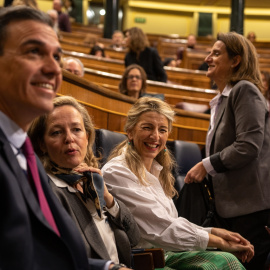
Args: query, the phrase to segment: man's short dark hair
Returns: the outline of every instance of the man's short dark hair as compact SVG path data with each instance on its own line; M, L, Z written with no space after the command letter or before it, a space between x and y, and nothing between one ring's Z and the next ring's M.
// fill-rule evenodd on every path
M7 26L12 22L18 21L31 20L46 24L47 25L53 28L53 24L51 18L45 13L41 11L25 6L16 6L14 7L10 7L2 8L0 11L0 55L4 55L4 45L7 38Z

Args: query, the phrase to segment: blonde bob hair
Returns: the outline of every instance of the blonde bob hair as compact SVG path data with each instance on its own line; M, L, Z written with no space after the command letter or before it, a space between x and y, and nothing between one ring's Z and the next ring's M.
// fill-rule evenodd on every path
M87 151L84 162L89 166L98 168L98 163L97 159L94 155L92 148L93 144L95 140L95 131L93 123L87 111L75 98L68 96L60 96L62 97L57 97L53 100L54 108L65 106L72 106L81 114L88 139ZM47 172L51 171L50 159L47 153L42 151L42 149L45 144L44 137L46 130L48 122L47 121L50 114L46 114L39 117L35 119L32 123L28 132L30 138L33 145L35 151L41 160Z
M235 32L231 32L227 33L218 33L217 40L221 41L225 44L228 55L231 60L238 55L242 58L241 59L240 63L235 67L231 77L228 83L233 86L241 80L246 80L254 84L258 88L262 91L263 88L262 83L257 54L256 49L252 43L248 39L241 35Z
M168 104L161 100L156 98L148 97L143 97L138 99L136 103L132 106L128 113L125 127L125 131L128 133L132 132L138 122L139 122L140 116L147 112L156 112L166 117L168 121L168 131L171 132L172 128L172 124L174 120L174 112ZM133 143L129 143L128 139L115 147L108 159L109 160L115 157L121 155L124 151L125 155L125 160L129 169L136 175L142 185L149 185L145 178L145 171L143 162ZM177 193L176 189L175 191L174 184L175 180L173 176L172 171L176 164L171 152L168 150L166 151L162 151L157 155L155 159L163 168L159 176L159 180L166 196L173 198Z

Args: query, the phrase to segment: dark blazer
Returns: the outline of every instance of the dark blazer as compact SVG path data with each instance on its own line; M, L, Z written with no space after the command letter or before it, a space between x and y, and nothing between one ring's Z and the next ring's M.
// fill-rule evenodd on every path
M126 67L132 64L137 64L144 68L145 71L147 75L147 79L149 80L165 82L167 81L167 75L163 67L163 64L158 53L156 49L150 47L146 47L144 51L141 52L138 60L136 53L132 51L127 53L125 57L125 65Z
M252 213L266 209L270 209L270 129L267 104L260 91L252 83L243 80L237 83L232 89L228 97L224 97L218 110L215 122L214 133L210 146L210 159L211 163L218 174L212 178L214 192L217 211L220 216L224 218L229 218Z
M110 260L109 255L93 219L90 213L76 193L69 192L67 188L59 188L50 180L50 184L54 192L62 204L75 222L85 243L88 257L101 259ZM131 247L133 247L139 242L140 234L138 226L129 210L121 201L117 200L120 210L119 217L115 218L106 212L109 223L114 233L115 237L118 254L120 262L125 264L130 267L131 265Z
M48 178L39 160L37 161L42 187L60 233L61 237L58 237L48 224L42 213L36 198L29 184L25 174L19 165L7 139L0 128L0 211L1 215L0 228L0 269L23 270L29 270L36 269L41 270L78 269L101 269L105 265L106 261L89 261L98 268L90 267L83 242L77 229L70 217L65 211L53 193L48 183Z

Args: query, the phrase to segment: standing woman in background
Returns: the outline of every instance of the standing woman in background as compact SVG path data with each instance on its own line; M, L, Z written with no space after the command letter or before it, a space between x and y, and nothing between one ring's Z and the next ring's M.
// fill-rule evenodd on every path
M215 82L220 92L215 98L210 101L211 111L210 127L206 139L206 158L194 166L187 174L185 179L185 183L200 183L207 174L208 179L213 188L213 192L217 216L223 228L239 233L253 244L255 249L255 256L249 263L245 265L247 269L259 270L264 268L267 256L270 250L270 239L265 227L270 225L270 131L267 104L261 92L263 89L256 50L253 44L240 34L231 32L224 34L219 34L215 43L210 53L205 60L209 67L206 75Z
M126 67L132 64L137 64L144 68L147 75L147 79L155 81L166 82L167 80L167 76L165 71L163 68L163 64L158 53L156 49L150 47L148 40L146 36L141 29L136 27L132 27L126 31L126 45L129 49L129 51L125 57L125 65Z

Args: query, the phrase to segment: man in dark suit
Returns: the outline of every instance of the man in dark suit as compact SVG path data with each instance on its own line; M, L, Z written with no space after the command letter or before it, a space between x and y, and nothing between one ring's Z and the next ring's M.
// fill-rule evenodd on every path
M88 259L86 253L84 244L73 222L61 206L48 185L48 178L40 162L36 159L38 170L39 188L34 179L32 186L27 171L29 164L26 156L21 149L27 137L26 132L32 120L39 115L50 112L53 108L52 101L61 82L62 78L60 65L61 51L57 36L53 30L51 21L47 15L37 10L25 7L13 7L11 8L3 8L0 12L0 64L1 68L0 79L0 188L0 210L1 214L0 229L0 269L23 269L27 270L36 269L52 270L69 269L90 269L94 270L113 269L127 269L119 266L115 266L109 261ZM45 212L41 206L45 201L48 207ZM49 211L51 220L46 215ZM43 194L43 200L39 197Z

